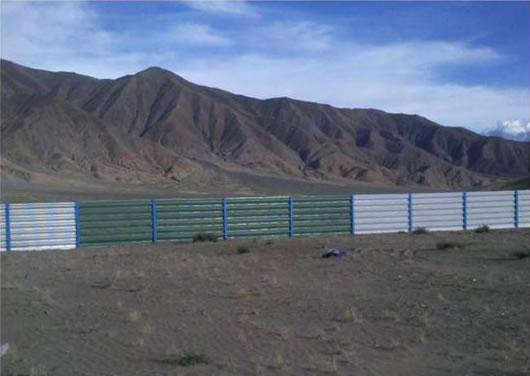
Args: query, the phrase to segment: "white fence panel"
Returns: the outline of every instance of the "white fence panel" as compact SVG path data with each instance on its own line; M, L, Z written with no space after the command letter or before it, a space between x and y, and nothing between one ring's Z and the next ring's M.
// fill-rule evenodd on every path
M515 207L514 191L499 191L497 192L471 192L467 193L467 228L471 230L481 226L486 225L492 228L514 228Z
M519 190L518 193L519 210L518 213L518 223L520 228L530 228L530 190Z
M52 203L10 204L10 219L11 249L15 251L30 250L59 249L71 249L76 247L75 203L71 202L62 202L58 203Z
M5 204L0 204L0 252L2 251L6 251L7 247L6 246L6 232L5 211Z
M451 192L449 193L420 193L412 194L412 225L414 228L419 227L423 227L429 230L463 230L463 194L460 192Z
M355 221L355 234L408 231L408 194L367 194L365 195L355 195L354 215Z

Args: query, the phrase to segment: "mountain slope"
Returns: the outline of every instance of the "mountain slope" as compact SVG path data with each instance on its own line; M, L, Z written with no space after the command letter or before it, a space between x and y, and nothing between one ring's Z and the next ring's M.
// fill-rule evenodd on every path
M481 185L496 177L514 178L528 176L529 143L516 142L481 136L461 128L443 127L417 115L391 114L376 110L360 109L343 109L285 98L259 100L193 84L170 72L159 68L152 68L113 80L100 80L72 73L35 70L2 60L2 164L9 166L8 173L21 169L52 174L69 174L95 177L99 179L144 182L178 181L193 173L213 165L219 168L291 177L349 182L358 181L381 184L417 184L441 188Z

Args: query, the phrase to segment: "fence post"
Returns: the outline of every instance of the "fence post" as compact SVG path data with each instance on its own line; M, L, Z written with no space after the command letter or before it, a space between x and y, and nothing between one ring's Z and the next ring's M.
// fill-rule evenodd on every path
M76 248L79 248L80 246L81 235L80 232L80 206L79 202L76 201L74 205L75 217L75 222L76 242Z
M293 197L289 196L289 236L290 238L294 237L294 228L293 211L293 207L294 201Z
M10 204L6 202L5 207L5 222L6 230L5 228L6 240L6 251L10 252L12 250L11 247L11 236L10 215Z
M152 201L151 199L151 204L152 224L152 241L153 243L158 241L158 216L157 205L157 201L153 199Z
M514 190L514 227L517 229L519 226L519 197L518 190Z
M226 240L227 240L228 234L228 224L227 205L227 199L228 198L224 197L222 202L223 210L223 239Z
M350 212L351 230L351 234L354 235L355 233L355 199L353 194L352 193L350 200Z
M463 213L463 230L466 231L468 226L467 221L468 223L467 212L467 193L465 190L462 195Z
M413 228L413 224L412 201L412 193L408 193L408 231L411 232L412 232Z

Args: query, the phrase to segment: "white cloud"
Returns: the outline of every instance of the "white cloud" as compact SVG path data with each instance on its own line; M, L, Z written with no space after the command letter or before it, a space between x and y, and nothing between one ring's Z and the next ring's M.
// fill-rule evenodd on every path
M54 4L17 2L11 3L2 3L2 55L14 60L27 62L41 66L53 61L70 59L88 55L95 57L101 56L107 52L113 43L114 35L105 31L99 26L97 14L92 12L80 3L73 3L63 2Z
M194 0L190 0L184 2L187 6L193 9L209 13L233 16L249 16L256 17L258 14L254 7L250 6L246 1L242 0L229 1L215 0L202 1Z
M443 84L436 81L437 68L449 64L470 64L485 63L499 58L493 51L437 42L420 42L385 46L343 45L331 52L301 57L272 57L261 54L249 54L222 61L196 60L177 67L179 73L193 81L211 86L217 86L233 92L265 98L279 96L287 96L307 100L327 103L342 107L377 108L392 112L417 113L445 125L468 127L477 130L486 128L500 119L525 116L528 112L529 90L521 89L501 89L484 86L467 86L456 84Z
M308 21L301 21L289 22L283 21L274 23L265 26L256 28L251 38L253 43L257 43L267 48L280 49L318 51L324 50L332 46L333 40L332 34L333 28L329 26Z
M506 120L498 122L496 128L489 130L483 133L492 136L496 136L519 141L530 141L530 120L525 120L518 119L514 120Z
M514 135L517 135L523 133L529 133L530 135L530 121L516 120L505 120L503 121L498 123L498 128L504 130L504 132Z
M232 44L232 41L208 25L196 23L183 23L173 27L166 33L161 36L163 38L167 38L174 42L181 44L217 46L227 46Z

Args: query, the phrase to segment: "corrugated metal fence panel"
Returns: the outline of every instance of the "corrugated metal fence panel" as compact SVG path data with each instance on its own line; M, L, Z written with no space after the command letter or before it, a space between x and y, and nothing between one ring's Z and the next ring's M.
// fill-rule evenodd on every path
M162 200L157 200L157 213L158 221L157 225L158 235L158 240L163 241L167 240L178 241L191 241L196 233L208 233L216 235L219 239L223 237L223 207L222 200L218 199L164 199Z
M483 225L486 225L492 228L513 228L515 212L514 207L514 191L499 191L497 192L467 192L467 229L474 229Z
M131 200L127 201L104 201L80 202L80 246L92 246L103 245L111 243L136 242L143 242L152 241L152 212L150 200Z
M396 232L408 230L408 194L363 194L361 195L355 195L355 211L354 215L355 221L355 234L370 233Z
M530 190L518 190L519 211L518 215L519 221L519 227L530 227Z
M418 193L412 194L412 224L413 228L422 227L432 230L463 230L463 194L460 192L451 192L449 193Z
M19 204L10 204L10 223L11 247L12 251L32 250L55 249L71 249L76 247L75 206L74 202L59 202L57 203L41 203Z
M351 196L321 196L319 197L296 197L293 201L293 214L294 236L312 236L338 234L351 234Z
M1 203L3 204L0 204L0 251L6 251L6 234L5 213L5 204Z
M227 198L227 217L228 223L227 230L227 238L232 239L250 237L285 237L289 236L289 201L288 197L248 197L243 198Z

